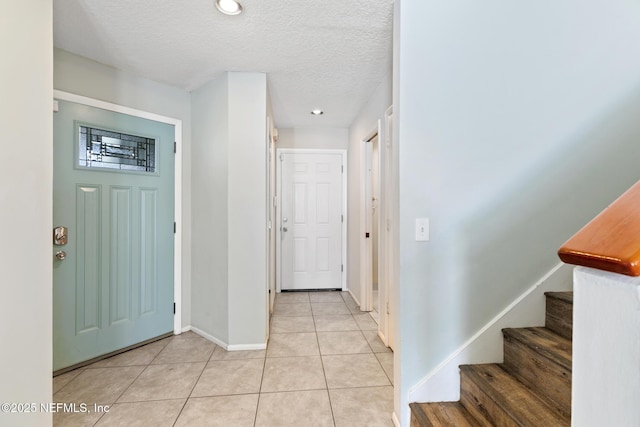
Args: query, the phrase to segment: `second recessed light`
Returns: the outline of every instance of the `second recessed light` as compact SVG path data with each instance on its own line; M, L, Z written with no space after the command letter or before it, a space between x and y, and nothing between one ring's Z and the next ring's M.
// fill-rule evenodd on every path
M319 109L315 109L311 111L311 114L317 116L324 114L323 110Z

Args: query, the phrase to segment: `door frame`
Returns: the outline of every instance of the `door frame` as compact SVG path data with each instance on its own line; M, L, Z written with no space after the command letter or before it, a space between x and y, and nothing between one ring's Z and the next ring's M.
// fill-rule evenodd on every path
M381 120L377 120L371 131L361 141L360 148L361 162L360 191L360 277L360 310L369 312L373 310L373 303L372 292L373 280L372 273L373 255L372 238L366 238L368 218L371 214L371 178L368 166L370 158L372 140L377 137L378 139L378 164L379 178L383 172L381 167L382 147L381 143L383 136ZM379 208L378 221L378 225L383 218ZM378 275L380 278L380 267L382 263L378 260ZM378 199L378 207L383 206ZM378 236L380 238L380 231L378 226ZM383 189L379 184L378 188Z
M385 219L384 229L385 241L384 251L386 260L384 269L385 273L384 282L385 282L384 303L385 307L381 309L380 317L383 327L379 329L379 336L386 345L394 349L394 328L395 320L394 303L395 287L399 281L398 269L399 263L398 214L399 202L398 185L399 169L397 143L392 132L393 124L393 105L384 112L384 141L380 148L383 158L384 175L381 184L382 191L386 200L382 201Z
M266 129L267 142L266 157L267 183L266 199L267 213L267 271L268 275L267 284L267 307L266 336L268 341L270 334L270 321L274 308L276 289L276 245L275 220L276 212L275 195L276 191L275 182L275 174L276 170L275 165L275 148L277 140L277 130L273 125L272 118L268 114Z
M344 267L341 280L342 292L347 290L346 280L348 268L347 261L347 183L347 150L341 149L307 149L285 148L278 148L276 151L276 192L275 196L276 212L276 292L281 293L281 264L282 258L281 253L282 247L281 243L282 235L281 230L282 226L281 219L281 205L282 166L281 157L282 154L337 154L341 155L343 168L342 171L342 212L343 216L342 229L342 264Z
M378 319L378 335L385 345L393 348L394 342L393 332L394 322L393 304L394 286L397 281L397 222L397 178L398 174L397 161L397 149L390 131L393 110L390 106L384 113L384 121L379 119L371 128L370 132L361 141L360 147L361 165L360 188L360 234L359 238L360 248L360 288L361 310L369 312L373 310L373 280L372 273L373 255L372 238L366 238L368 219L372 216L371 207L371 177L369 171L369 163L371 151L371 141L377 136L378 142L378 182L379 196L377 201L378 217L377 231L378 241L378 288L379 296Z
M174 126L175 155L174 160L174 220L176 224L174 239L174 301L175 305L174 322L174 336L182 333L182 264L182 245L183 233L182 228L183 224L182 217L182 120L140 110L71 93L59 90L53 90L54 99L62 100L119 113L167 124Z

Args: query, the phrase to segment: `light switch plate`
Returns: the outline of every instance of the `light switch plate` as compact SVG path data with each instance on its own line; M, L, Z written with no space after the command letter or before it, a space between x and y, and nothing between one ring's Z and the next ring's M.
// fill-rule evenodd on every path
M429 218L416 218L415 225L415 241L429 241Z

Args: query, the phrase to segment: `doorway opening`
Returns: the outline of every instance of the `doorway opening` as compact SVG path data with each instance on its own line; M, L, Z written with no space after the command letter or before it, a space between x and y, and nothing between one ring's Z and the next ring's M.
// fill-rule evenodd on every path
M380 274L379 262L380 222L380 211L379 207L380 199L380 173L379 134L376 132L374 136L366 142L366 173L367 179L366 186L367 190L366 211L366 228L369 235L370 243L369 247L371 262L368 267L371 281L371 314L376 323L380 325L380 294L379 290Z
M396 246L397 234L397 156L392 139L392 112L391 107L385 113L384 119L378 121L366 138L362 139L361 152L360 219L361 229L361 260L360 264L361 284L360 288L361 310L369 312L378 325L378 335L383 342L391 348L393 344L393 315L392 311L394 287L396 280L397 250Z

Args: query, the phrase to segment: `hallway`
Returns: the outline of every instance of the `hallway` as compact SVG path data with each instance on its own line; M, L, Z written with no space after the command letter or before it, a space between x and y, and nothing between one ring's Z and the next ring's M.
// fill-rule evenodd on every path
M229 352L191 332L161 340L54 378L53 402L86 403L87 413L59 413L54 415L54 426L302 426L392 426L391 415L393 408L393 353L377 338L377 326L368 313L360 312L347 292L298 292L278 294L271 324L271 336L267 350ZM108 412L94 412L94 404L110 406Z

